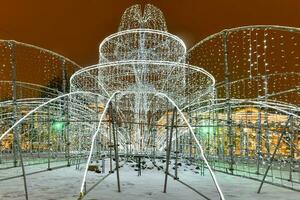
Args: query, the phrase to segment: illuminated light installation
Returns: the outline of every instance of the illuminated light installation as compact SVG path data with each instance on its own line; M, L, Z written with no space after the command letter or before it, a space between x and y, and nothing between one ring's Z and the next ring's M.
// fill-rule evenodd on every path
M212 159L216 169L223 171L230 170L231 174L262 180L267 168L271 166L272 172L267 175L266 182L300 191L299 182L299 173L300 167L299 162L300 154L299 109L300 99L299 95L300 73L300 28L265 25L252 26L240 27L221 31L202 40L187 52L186 59L188 63L202 67L215 76L216 82L216 94L213 107L203 102L199 104L193 112L198 119L196 124L205 123L216 127L216 131L207 138L204 145L207 150L206 155ZM282 141L278 144L282 130L286 130ZM287 127L284 126L290 115L292 118ZM272 161L272 155L278 145L279 148Z
M0 60L0 129L1 133L0 150L1 154L0 163L0 169L19 166L17 141L18 139L23 152L36 152L48 149L47 140L48 131L53 119L61 117L64 101L57 102L40 112L35 113L31 116L17 129L11 132L6 137L2 134L18 119L37 106L46 101L62 94L67 90L67 81L74 72L81 68L78 64L56 53L39 47L11 40L0 40L0 47L1 51ZM33 163L36 157L32 154L26 154L26 159ZM50 139L59 140L59 136L52 135ZM36 70L25 70L34 68Z
M187 107L192 103L202 99L211 98L213 93L214 81L214 77L201 68L184 64L184 57L186 53L186 48L182 40L175 36L166 32L166 26L161 12L155 6L147 5L143 16L140 12L140 6L135 6L131 7L125 11L118 32L104 39L99 48L99 64L77 71L71 78L71 91L87 91L92 92L96 91L103 98L97 98L84 95L79 95L70 101L78 101L78 99L102 106L106 112L111 100L117 110L116 121L124 122L124 128L125 132L119 133L120 138L131 138L131 148L134 153L146 153L149 139L153 137L150 130L151 126L149 124L150 116L163 114L169 112L171 106L175 106L194 137L203 158L211 174L222 199L224 198L216 180L214 174L204 156L203 150L187 120L180 109ZM91 159L95 141L97 134L102 130L106 130L105 125L101 125L105 112L100 115L102 116L96 132L92 138L92 145L87 164L81 188L81 194L83 197L87 173L88 165ZM125 129L128 125L128 121L134 123L129 131ZM141 124L148 124L148 126L141 127Z
M221 199L224 198L209 164L215 169L235 175L247 177L298 190L299 188L299 97L300 31L296 28L273 26L258 26L244 27L226 30L208 37L187 51L184 42L178 37L167 32L167 28L162 12L150 4L146 6L143 14L138 4L127 9L123 15L118 32L109 36L102 41L99 47L99 64L83 68L72 73L62 66L63 81L70 77L70 93L67 93L65 80L63 92L46 87L29 84L32 91L36 87L43 91L43 95L31 95L35 98L1 102L1 108L5 108L1 114L2 132L0 136L1 150L6 156L6 151L11 149L11 140L18 138L21 147L14 147L23 152L37 151L39 155L48 157L48 169L51 169L49 156L54 153L66 159L68 165L83 159L87 159L80 189L80 199L97 184L91 180L92 174L87 172L90 162L99 160L101 153L114 153L118 158L118 151L126 157L148 156L155 160L156 156L162 156L168 159L171 155L185 160L190 163L204 162L211 174ZM263 179L270 165L273 174ZM284 134L282 141L277 145L280 134ZM5 118L7 113L19 114ZM62 59L63 66L69 60ZM28 83L21 83L25 89ZM52 66L60 66L54 61ZM24 183L26 174L23 169ZM18 110L12 111L18 105Z
M130 145L133 153L145 153L149 152L147 141L152 137L149 124L150 116L154 116L158 119L167 114L174 107L178 110L179 116L192 135L200 151L200 155L205 162L211 174L221 199L225 199L223 195L213 172L205 158L203 150L185 116L181 109L198 100L211 98L215 82L213 76L204 70L184 63L184 58L186 51L185 45L181 39L167 32L163 16L160 10L148 4L144 14L140 13L140 6L133 6L125 11L119 28L119 32L106 38L100 45L100 64L84 68L74 73L70 80L70 94L61 95L42 104L28 113L1 135L1 139L35 112L43 109L57 101L65 100L61 109L68 124L66 129L76 133L67 135L68 140L81 142L82 132L96 132L91 135L90 150L88 145L84 147L79 147L80 151L90 151L84 173L80 194L83 198L86 181L88 166L92 158L96 139L100 132L109 128L103 122L107 115L108 106L112 104L117 113L116 121L124 124L119 126L119 130L123 128L125 132L118 132L119 142L131 138ZM92 125L90 130L77 121L89 123L88 117L95 120L99 116L99 122L96 127ZM71 147L68 143L67 150L68 154L75 151L76 146ZM126 130L128 121L134 123L130 130ZM77 112L80 108L84 109L82 113ZM141 123L149 125L141 128ZM152 119L152 123L156 123L156 119ZM59 123L59 129L63 128ZM71 120L76 120L74 124Z

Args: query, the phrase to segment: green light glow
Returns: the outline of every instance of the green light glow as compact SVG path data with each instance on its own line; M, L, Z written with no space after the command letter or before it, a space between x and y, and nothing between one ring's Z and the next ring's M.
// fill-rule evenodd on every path
M64 128L65 123L64 122L54 121L52 124L52 129L56 131L62 131Z
M213 134L215 130L213 129L215 128L211 126L213 125L208 123L210 122L204 121L203 121L198 124L203 127L200 127L196 128L196 133L201 136L201 137L206 138L208 134L211 135L209 134Z

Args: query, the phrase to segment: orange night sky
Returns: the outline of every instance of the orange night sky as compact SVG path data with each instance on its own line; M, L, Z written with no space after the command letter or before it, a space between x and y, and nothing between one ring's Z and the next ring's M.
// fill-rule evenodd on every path
M162 10L166 19L169 31L181 37L189 47L209 35L220 31L226 28L230 28L239 26L257 24L270 24L300 27L300 0L253 0L249 1L235 0L212 0L208 1L196 0L125 0L50 0L46 1L34 0L18 1L14 0L10 1L6 1L2 0L0 8L0 39L11 39L39 46L54 51L67 57L84 66L94 64L98 62L98 45L105 37L117 31L118 25L122 14L125 9L130 6L137 3L143 4L150 3L156 6Z

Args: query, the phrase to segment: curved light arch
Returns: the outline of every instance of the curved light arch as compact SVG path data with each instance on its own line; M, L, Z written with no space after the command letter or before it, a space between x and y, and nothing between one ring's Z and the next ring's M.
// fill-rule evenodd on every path
M248 26L236 27L234 28L221 30L221 31L211 35L205 38L196 44L191 48L187 51L187 54L192 51L193 51L193 49L206 42L213 38L214 38L225 33L225 32L230 33L236 31L246 30L257 29L275 30L281 30L285 31L292 32L300 33L300 28L294 27L283 26L275 25L250 25L252 26Z
M36 111L50 103L64 97L67 97L71 95L78 94L90 94L103 97L100 95L96 93L85 91L75 91L77 92L72 92L62 95L59 96L43 103L38 106L32 110L30 111L16 122L7 130L0 136L0 141L11 131L18 125L24 121L25 119Z
M122 65L126 65L140 64L159 65L165 65L179 67L179 66L183 68L197 71L202 73L209 77L212 81L213 82L212 86L215 86L215 78L209 72L202 68L188 64L184 63L173 62L169 61L163 61L145 60L125 60L127 61L122 61L110 62L92 65L81 69L75 72L70 78L70 83L72 84L73 79L78 75L85 72L92 70L99 69L107 67L118 67Z
M187 125L192 134L195 141L197 145L200 150L200 154L205 163L206 164L214 183L218 192L220 196L221 200L225 200L225 198L219 185L217 181L216 177L209 164L204 154L203 148L202 147L200 143L197 139L195 134L191 126L186 118L182 112L173 100L166 95L167 94L156 92L158 93L154 93L148 92L155 95L153 96L159 96L164 97L170 101L171 103L177 110ZM92 155L93 150L96 136L97 136L100 130L102 121L104 116L107 111L109 104L112 100L115 95L119 93L123 95L128 94L134 94L134 92L126 91L122 92L118 91L115 91L111 96L107 102L101 115L99 121L97 129L93 135L91 143L90 153L89 154L83 178L81 185L80 192L80 197L81 199L84 195L84 187L85 185L88 168Z

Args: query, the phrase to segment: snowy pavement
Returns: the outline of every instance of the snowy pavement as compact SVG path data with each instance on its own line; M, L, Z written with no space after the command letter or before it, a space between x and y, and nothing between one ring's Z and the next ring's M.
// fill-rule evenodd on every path
M170 177L168 179L168 186L167 193L163 193L164 175L162 170L158 171L156 168L152 169L144 169L141 176L137 176L136 167L131 167L135 164L129 163L120 169L121 193L117 192L117 184L116 173L109 176L84 197L88 200L132 200L136 199L141 200L184 200L191 199L200 200L204 198L185 186ZM82 164L80 170L76 170L74 166L54 170L31 175L27 177L28 190L29 194L29 199L38 200L54 200L58 199L62 200L77 199L80 191L80 187L83 174L83 166ZM290 190L274 186L268 184L264 184L261 194L256 193L259 186L259 182L244 178L237 177L221 173L216 173L216 175L226 199L229 200L256 200L260 199L267 200L296 200L300 199L300 193ZM196 167L183 165L179 170L179 179L192 186L200 192L212 199L219 199L219 198L208 171L205 171L205 175L201 176L195 168ZM0 182L0 200L21 200L25 199L23 181L22 177ZM106 175L93 172L88 172L87 181L87 188L91 187L93 183L97 182L102 177ZM106 172L109 171L107 166ZM171 173L175 172L171 169Z

